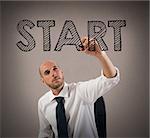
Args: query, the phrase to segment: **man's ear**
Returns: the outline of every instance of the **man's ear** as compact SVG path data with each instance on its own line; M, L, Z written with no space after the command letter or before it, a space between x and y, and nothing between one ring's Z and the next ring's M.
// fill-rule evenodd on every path
M41 82L44 83L44 79L42 78L41 77Z
M61 69L61 72L64 76L64 73Z

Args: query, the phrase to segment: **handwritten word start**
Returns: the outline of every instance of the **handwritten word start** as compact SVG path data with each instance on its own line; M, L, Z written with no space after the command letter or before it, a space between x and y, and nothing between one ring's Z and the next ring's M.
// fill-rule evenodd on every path
M59 37L58 41L54 50L57 51L61 51L62 47L65 45L74 45L79 52L82 46L83 47L81 42L80 37L76 28L75 24L70 20L66 20L63 27ZM106 26L103 21L88 21L88 37L89 39L93 38L96 40L103 51L107 51L108 49L107 45L106 44L103 39L107 31ZM30 20L22 20L18 23L17 28L18 32L25 38L28 43L26 46L22 41L17 42L17 44L16 44L19 49L25 52L31 51L31 50L35 48L36 44L36 43L33 37L25 28L25 26L27 26L31 29L36 25ZM43 51L51 51L51 36L50 29L55 26L55 20L38 20L37 23L37 27L42 27L43 31ZM114 32L114 51L121 51L121 27L125 27L126 25L126 21L124 20L110 20L112 21L108 21L108 27L112 27ZM68 34L71 34L71 37L68 37Z

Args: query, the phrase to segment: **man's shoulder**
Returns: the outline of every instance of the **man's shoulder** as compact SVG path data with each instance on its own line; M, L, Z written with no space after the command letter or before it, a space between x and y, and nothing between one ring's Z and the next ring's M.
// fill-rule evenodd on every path
M67 87L71 90L76 88L76 87L78 83L74 82L68 83L65 82Z
M44 103L48 101L50 95L50 91L47 92L40 97L38 101L39 105L40 104Z

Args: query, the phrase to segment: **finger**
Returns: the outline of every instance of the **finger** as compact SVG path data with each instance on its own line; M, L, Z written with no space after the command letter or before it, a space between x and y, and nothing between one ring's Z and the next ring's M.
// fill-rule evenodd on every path
M102 49L100 45L99 45L97 41L95 41L95 44L97 51L102 51Z
M89 51L87 47L84 51L86 54L89 54Z
M83 47L79 47L79 49L80 51L84 51L84 47L82 46Z
M102 51L102 50L98 43L96 39L92 39L90 42L90 47L93 47L94 45L94 49L97 51Z
M92 46L90 45L95 45L96 41L95 43L95 39L93 39L89 41L89 45Z
M91 41L95 40L96 39L92 38L90 39L88 40Z
M86 39L83 44L83 46L87 48L88 46L88 39Z
M88 37L84 37L80 39L82 40L81 41L84 46L86 46L88 43Z
M82 43L84 43L87 38L88 37L82 37L81 40Z
M88 47L84 52L89 55L93 55L95 53L93 51L89 51Z
M93 39L92 38L89 42L88 48L89 46L88 50L91 51L95 51L95 40Z

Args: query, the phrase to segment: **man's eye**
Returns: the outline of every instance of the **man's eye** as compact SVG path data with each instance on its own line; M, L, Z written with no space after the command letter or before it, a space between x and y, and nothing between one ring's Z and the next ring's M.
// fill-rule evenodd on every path
M59 68L56 67L52 70L57 70Z
M44 73L44 75L46 75L50 74L50 71L48 70L47 69Z

